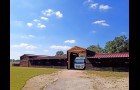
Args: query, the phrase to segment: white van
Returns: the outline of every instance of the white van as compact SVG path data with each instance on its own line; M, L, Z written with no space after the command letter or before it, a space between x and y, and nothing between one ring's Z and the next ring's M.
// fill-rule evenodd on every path
M74 68L77 69L85 69L85 63L86 57L76 57L74 61Z

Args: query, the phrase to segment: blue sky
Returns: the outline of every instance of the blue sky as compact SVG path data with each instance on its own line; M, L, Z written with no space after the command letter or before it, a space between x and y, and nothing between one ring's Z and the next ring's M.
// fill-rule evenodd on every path
M85 48L86 48L91 45L95 45L99 44L102 48L104 48L107 41L113 40L116 37L124 34L125 35L129 38L129 0L11 0L10 3L10 58L13 59L19 59L21 55L26 54L52 55L55 55L56 51L61 50L63 50L65 54L67 50L74 46L79 46Z

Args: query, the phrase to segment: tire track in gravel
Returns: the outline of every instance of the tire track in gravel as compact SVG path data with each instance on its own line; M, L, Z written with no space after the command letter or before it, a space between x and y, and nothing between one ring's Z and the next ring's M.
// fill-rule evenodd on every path
M90 80L92 79L86 78L87 76L83 71L79 70L63 70L62 72L58 73L57 78L58 78L57 81L54 82L46 86L45 86L43 90L94 90L93 87L93 82Z

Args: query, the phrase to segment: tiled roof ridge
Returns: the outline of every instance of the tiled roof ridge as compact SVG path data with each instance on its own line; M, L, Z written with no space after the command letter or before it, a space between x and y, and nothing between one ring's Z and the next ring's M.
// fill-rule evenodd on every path
M117 53L95 53L97 54L101 54L105 55L112 54L129 54L129 52L121 52Z

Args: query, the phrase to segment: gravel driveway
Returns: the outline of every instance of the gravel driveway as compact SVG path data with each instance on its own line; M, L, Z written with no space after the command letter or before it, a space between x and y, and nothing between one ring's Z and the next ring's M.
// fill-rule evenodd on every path
M60 78L55 82L45 87L43 90L94 90L93 88L93 84L91 80L91 79L87 78L83 78L87 76L82 72L84 71L76 70L66 70L62 71L62 72L58 74L58 78Z
M43 74L45 75L40 75L32 78L27 81L25 85L21 90L129 90L129 77L119 78L106 77L102 77L94 75L89 75L84 73L84 70L70 70L64 69L62 70L57 72L49 75Z

